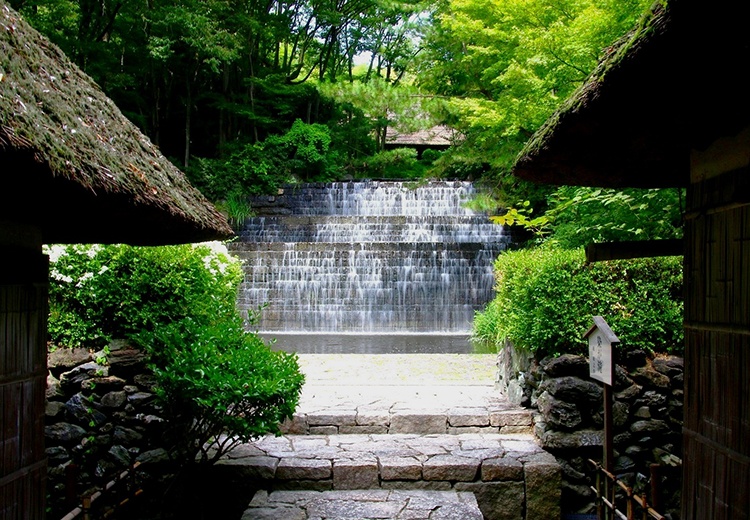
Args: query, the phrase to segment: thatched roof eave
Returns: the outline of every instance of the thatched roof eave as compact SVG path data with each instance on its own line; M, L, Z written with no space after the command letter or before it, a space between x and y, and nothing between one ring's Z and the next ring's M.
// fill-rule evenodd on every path
M0 0L0 161L5 174L0 180L0 220L31 219L41 227L46 242L121 242L151 244L183 242L230 237L232 232L225 219L121 112L93 81L64 56L62 51L33 29L14 11ZM118 219L116 227L111 225L114 218Z
M517 160L513 172L517 176L542 183L615 187L665 187L686 185L689 178L689 154L691 149L703 147L718 136L737 130L747 122L750 108L743 68L736 65L750 58L747 30L741 25L748 19L728 9L677 0L656 3L651 12L638 26L616 44L583 85L570 97L529 141Z

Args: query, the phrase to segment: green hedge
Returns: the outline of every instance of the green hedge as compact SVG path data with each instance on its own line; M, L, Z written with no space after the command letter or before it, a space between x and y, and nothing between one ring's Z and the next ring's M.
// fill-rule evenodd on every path
M602 315L626 348L642 348L650 351L681 353L683 346L682 261L677 257L625 260L587 264L582 250L562 250L548 247L506 252L495 261L496 297L483 312L478 313L474 322L473 337L476 342L501 346L506 339L516 346L536 353L540 356L587 352L587 346L581 338L591 324L593 315Z

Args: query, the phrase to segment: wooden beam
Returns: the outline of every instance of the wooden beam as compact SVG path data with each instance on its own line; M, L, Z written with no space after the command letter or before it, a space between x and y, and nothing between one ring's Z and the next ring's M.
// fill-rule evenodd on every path
M669 239L667 240L652 240L599 243L589 244L586 248L586 258L588 262L593 262L623 259L628 259L665 256L681 256L684 252L684 243L682 239Z

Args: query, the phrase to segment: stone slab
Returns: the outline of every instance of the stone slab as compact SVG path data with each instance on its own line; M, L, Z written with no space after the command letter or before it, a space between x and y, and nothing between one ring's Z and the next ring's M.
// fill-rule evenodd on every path
M241 520L313 520L323 518L350 519L446 520L484 520L473 493L466 492L418 490L406 491L377 490L365 491L356 491L328 491L322 492L300 491L258 491L243 515Z

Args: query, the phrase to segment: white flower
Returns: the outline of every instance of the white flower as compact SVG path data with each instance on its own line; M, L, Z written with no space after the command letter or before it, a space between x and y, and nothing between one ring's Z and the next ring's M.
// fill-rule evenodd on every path
M51 273L52 278L59 281L67 283L71 283L73 280L70 276L64 275L55 270L52 270Z
M63 256L67 255L67 250L66 246L62 245L55 244L55 245L44 245L44 251L49 257L51 263L55 263Z

